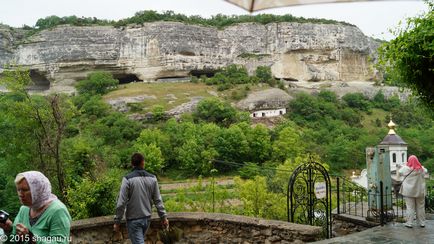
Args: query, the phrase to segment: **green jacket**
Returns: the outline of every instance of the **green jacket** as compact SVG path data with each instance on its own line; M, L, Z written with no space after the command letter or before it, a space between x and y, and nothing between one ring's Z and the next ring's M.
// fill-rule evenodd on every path
M54 200L42 214L36 223L31 227L29 221L30 208L26 206L22 206L19 211L19 212L14 221L12 233L9 235L9 239L7 243L14 243L18 242L18 241L15 235L16 231L16 225L20 223L27 227L33 234L33 239L37 243L69 243L71 218L69 213L65 205L59 200ZM31 243L27 239L24 243Z

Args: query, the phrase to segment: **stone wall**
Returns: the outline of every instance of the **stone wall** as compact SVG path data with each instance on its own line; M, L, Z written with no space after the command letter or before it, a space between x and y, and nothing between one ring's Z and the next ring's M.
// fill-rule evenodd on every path
M267 220L256 218L224 214L210 213L170 213L169 216L170 225L175 229L178 234L179 239L176 243L284 243L299 243L315 241L321 239L321 228L317 227L295 224L281 221ZM113 216L106 216L94 218L74 221L71 228L72 243L131 243L128 239L127 231L124 223L122 223L122 235L115 235L112 230L113 222ZM153 216L150 228L147 233L147 243L160 243L158 233L161 229L158 217Z
M365 217L356 216L343 214L333 214L333 221L332 225L333 233L333 237L338 237L362 231L379 225L379 223L371 222L372 221L367 221Z

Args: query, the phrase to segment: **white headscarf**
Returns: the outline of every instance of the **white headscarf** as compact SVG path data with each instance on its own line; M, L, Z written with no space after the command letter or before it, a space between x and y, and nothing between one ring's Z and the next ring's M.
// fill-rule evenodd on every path
M46 204L58 198L55 195L51 193L51 183L45 175L38 171L28 171L26 172L20 173L16 176L15 183L17 183L25 178L29 186L31 192L32 200L32 205L29 207L34 210L38 210Z

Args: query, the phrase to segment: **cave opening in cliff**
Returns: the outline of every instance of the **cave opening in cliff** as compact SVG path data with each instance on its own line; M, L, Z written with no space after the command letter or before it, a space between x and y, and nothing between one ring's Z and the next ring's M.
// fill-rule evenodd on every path
M299 80L294 78L288 77L282 77L284 78L279 78L284 80L287 81L299 81Z
M194 76L198 78L202 77L200 76L205 76L209 78L214 76L216 72L215 70L193 70L189 72L190 76Z
M192 79L188 76L163 76L165 77L160 77L157 79L155 80L158 82L188 82Z
M41 91L49 90L50 88L50 82L46 77L46 76L35 70L30 70L30 77L33 83L34 84L30 85L28 89L30 90Z
M144 81L140 79L134 74L114 74L113 77L118 80L119 80L119 84L125 84L135 82L140 82Z

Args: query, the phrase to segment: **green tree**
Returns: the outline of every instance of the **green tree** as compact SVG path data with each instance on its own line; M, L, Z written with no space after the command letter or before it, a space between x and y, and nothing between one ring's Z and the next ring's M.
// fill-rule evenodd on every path
M391 109L391 114L393 118L393 121L401 127L412 128L417 128L415 127L423 128L429 127L433 124L433 120L427 116L426 109L419 103L421 102L414 101L408 102L401 104L401 106ZM386 123L390 119L389 116L385 120Z
M152 113L154 122L155 121L159 121L165 118L165 111L163 106L159 105L156 105L152 107Z
M252 179L248 180L241 180L239 177L235 178L235 192L238 192L239 198L243 204L242 208L234 212L236 213L249 216L253 216L262 218L283 220L286 219L286 196L282 194L277 194L269 191L266 178L262 176L256 176Z
M368 111L370 107L370 103L368 99L361 93L347 93L349 94L345 94L342 98L342 100L344 100L349 107L358 109L364 111Z
M250 125L246 125L247 130L244 131L248 142L250 151L249 154L249 161L257 163L262 163L270 159L272 150L271 137L269 131L264 124L259 124L251 128Z
M44 18L38 19L35 25L37 28L42 29L46 29L60 24L61 22L61 18L57 16L52 15Z
M199 143L196 139L188 139L179 149L178 159L182 168L183 169L196 174L209 175L212 167L212 160L216 157L217 153L213 148L205 149L204 145Z
M140 132L140 136L137 139L135 143L136 146L143 145L147 145L154 144L160 148L164 156L171 154L172 149L170 145L170 137L165 133L159 129L145 129Z
M109 215L113 214L113 207L116 203L116 199L120 185L123 172L116 170L110 170L100 178L93 180L86 178L75 187L68 189L69 208L71 215L75 220L80 219Z
M110 110L110 106L101 99L103 98L99 95L94 95L96 96L89 96L91 97L85 96L88 98L82 105L80 109L80 112L87 115L88 116L94 116L95 119L101 117L103 117L109 114Z
M332 143L328 144L326 147L326 153L323 159L330 163L331 167L334 172L338 172L342 169L348 169L352 168L356 165L355 160L352 154L353 145L347 138L343 136L338 136L340 137L335 138Z
M249 150L248 143L247 139L242 129L237 125L233 125L227 129L221 130L221 133L217 137L216 145L216 149L219 155L221 160L232 162L236 162L241 163L246 161ZM238 167L234 167L225 165L218 169L221 171L226 171L229 169L236 168Z
M165 161L162 154L160 149L156 144L152 143L150 144L145 144L137 145L136 143L135 149L144 155L145 161L145 169L150 172L156 174L156 173L160 173L165 166Z
M338 102L337 96L334 92L326 90L322 90L318 93L318 97L327 102L336 103Z
M298 129L294 126L288 126L281 130L278 135L277 139L273 143L272 150L273 160L279 162L283 162L287 159L295 158L301 154L304 150L304 146L302 140L300 139L300 135Z
M277 166L275 171L277 172L272 179L270 185L273 190L278 193L285 194L287 193L289 180L291 176L294 171L298 166L311 161L312 160L319 163L323 166L328 170L329 169L329 165L321 161L321 156L314 154L308 155L300 155L291 159L287 159L284 163Z
M81 136L77 136L79 137L67 138L63 143L63 148L62 155L65 160L66 172L69 185L81 182L83 178L87 177L95 179L94 171L96 164L96 160L95 145L92 145L92 140L88 138Z
M379 50L379 66L384 69L389 78L389 82L397 83L397 84L411 88L415 94L421 98L427 105L429 109L434 110L434 84L433 80L434 74L434 7L434 2L431 0L427 0L428 12L420 16L408 19L405 26L399 29L394 33L397 37L389 42L384 43Z
M258 66L255 72L256 76L257 77L258 77L260 82L264 83L268 83L273 79L274 79L272 75L271 68L266 66Z
M315 96L310 95L306 93L298 93L294 99L290 101L289 105L291 113L288 113L288 115L292 120L298 124L315 123L319 123L323 121L326 117L337 118L339 114L335 103L325 101L324 96L319 99Z
M12 216L16 216L21 206L20 202L17 199L16 185L14 184L15 175L11 175L11 172L5 172L3 167L0 172L3 176L5 176L0 179L0 202L1 208L5 210ZM1 164L3 166L3 162L0 162L0 166Z
M81 94L99 95L103 95L105 94L111 90L116 88L119 83L119 81L113 78L112 74L111 74L107 72L94 72L89 75L86 80L81 80L77 83L76 88L80 95Z
M383 90L379 90L375 95L373 98L373 100L374 106L379 107L386 102L386 99L382 91Z
M141 126L139 122L128 119L125 115L117 112L112 112L106 116L102 117L91 123L85 125L83 132L102 140L102 144L116 146L125 143L133 143L137 138L140 134Z
M261 174L261 169L259 165L255 163L247 162L238 170L238 172L240 177L244 179L251 179L255 177L256 176Z
M207 98L201 101L200 101L194 113L193 114L193 118L197 121L202 121L211 122L222 125L227 126L231 124L236 122L237 116L237 111L229 104L220 100L216 98Z
M244 215L250 216L261 217L265 217L264 214L267 208L270 206L268 201L270 198L270 194L267 189L266 178L260 176L256 176L253 180L249 180L243 181L240 179L235 179L236 188L239 192L240 199L243 203L243 209Z
M215 146L217 142L217 136L215 135L219 135L223 129L213 123L206 123L201 125L199 129L199 136L200 134L202 144L206 147L215 147Z
M57 94L53 94L45 97L37 96L33 96L28 92L27 87L32 83L29 71L20 68L12 70L5 70L0 80L0 84L5 86L16 98L4 112L8 113L8 117L13 118L20 121L25 120L25 132L21 137L32 141L34 156L28 160L34 162L38 169L51 178L56 180L51 182L56 186L62 200L65 200L66 188L64 166L64 162L61 156L61 147L65 129L75 112L74 106L64 96Z

